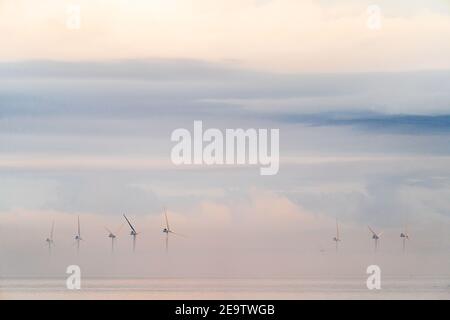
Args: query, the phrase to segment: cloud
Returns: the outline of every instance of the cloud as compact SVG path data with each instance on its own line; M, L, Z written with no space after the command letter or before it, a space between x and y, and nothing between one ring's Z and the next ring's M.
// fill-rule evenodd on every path
M106 129L99 125L99 121L114 127L114 131L123 134L127 128L126 123L116 120L150 120L155 116L174 123L178 119L193 119L197 117L214 118L218 115L230 117L239 115L278 120L286 118L301 120L300 114L306 121L319 120L327 121L332 125L345 121L375 121L385 115L400 115L431 116L448 114L450 71L346 74L306 74L302 73L287 75L264 72L253 72L225 64L212 64L202 61L160 59L156 60L132 60L109 62L63 62L41 61L0 64L1 106L0 121L7 122L3 129L14 130L15 125L20 125L20 130L32 129L38 123L57 118L65 121L65 127L71 128L70 121L78 123L82 118L85 124L84 130L89 130L93 124L101 134ZM410 125L420 119L410 117ZM42 131L48 126L40 125ZM58 124L53 124L53 128L58 128ZM386 120L403 120L391 118Z
M450 80L447 35L450 31L447 12L436 3L379 3L384 14L382 31L372 32L366 28L366 3L275 1L198 1L177 7L172 1L103 2L82 1L82 29L73 32L65 29L65 3L48 0L37 6L29 1L3 1L0 5L0 30L8 30L0 59L17 61L0 63L0 200L0 257L2 274L65 276L65 267L74 260L73 236L78 214L81 218L85 240L78 260L90 275L237 276L297 275L304 273L360 272L372 259L372 243L366 224L385 231L380 262L401 273L399 233L408 219L414 239L407 272L448 271L448 261L442 258L449 242L449 121ZM170 161L170 133L177 128L192 128L193 121L201 119L208 128L280 128L281 166L278 176L260 177L256 168L174 167ZM117 246L119 260L109 255L110 243L104 228L119 228L123 223L122 213L127 213L140 230L137 255L131 255L131 239L123 226ZM167 205L172 228L187 237L171 237L171 255L165 255L162 208ZM346 262L335 259L333 241L336 217L341 225ZM55 260L47 260L45 240L52 220L56 220Z
M318 1L304 1L288 0L267 2L262 5L254 0L198 1L193 5L180 1L134 1L125 5L122 1L77 1L81 9L81 29L71 30L66 27L68 1L45 0L38 5L32 0L17 1L3 1L0 13L0 29L7 30L10 36L4 40L0 57L3 61L30 59L99 60L155 57L195 59L213 61L239 61L240 65L250 68L290 72L295 71L388 71L449 68L448 56L450 48L447 42L441 40L449 37L448 7L443 6L439 0L415 3L404 1L394 4L390 1L382 1L379 5L382 11L383 24L380 31L372 31L366 27L368 2L349 1L335 5ZM39 37L29 30L39 30Z

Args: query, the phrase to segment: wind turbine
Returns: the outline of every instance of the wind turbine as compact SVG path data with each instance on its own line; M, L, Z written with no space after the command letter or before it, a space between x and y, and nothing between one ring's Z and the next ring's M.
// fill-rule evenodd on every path
M108 233L108 237L111 238L111 251L113 254L114 250L114 244L117 237L117 233L119 232L123 225L123 223L118 230L114 233L109 229L106 227L105 228Z
M404 231L404 232L401 233L400 236L402 239L403 248L403 252L405 252L406 248L406 240L410 240L409 239L408 229L406 225Z
M374 231L373 230L369 225L368 227L372 234L372 239L374 239L375 243L375 253L377 250L378 244L378 240L379 240L383 232L378 233L378 234Z
M48 243L49 255L51 255L52 251L51 249L54 243L53 239L54 225L54 220L52 223L51 232L50 230L50 235L45 241Z
M77 254L79 253L80 245L80 241L84 239L81 238L80 225L80 218L78 215L78 232L76 236L75 235L75 239L77 246Z
M166 252L168 252L169 246L169 234L180 235L178 236L183 236L183 235L176 233L170 229L170 227L167 214L166 208L164 208L165 219L166 225L164 229L163 228L163 233L167 234L166 235Z
M337 236L333 237L333 241L335 241L336 245L336 253L338 250L338 242L342 241L341 240L340 238L339 227L337 219L336 220L336 235Z
M133 236L133 252L135 251L136 241L136 237L138 234L135 229L132 225L124 213L123 215L129 225L131 229L130 235Z

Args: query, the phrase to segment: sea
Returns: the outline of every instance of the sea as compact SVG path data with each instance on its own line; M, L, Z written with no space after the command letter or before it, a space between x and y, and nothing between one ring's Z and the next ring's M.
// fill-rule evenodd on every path
M67 289L66 279L60 278L45 279L35 278L0 278L0 299L110 299L141 299L158 300L167 299L171 300L190 299L224 299L228 300L247 299L308 299L365 299L450 299L450 277L424 276L408 277L386 277L382 279L381 288L369 290L366 284L366 278L360 277L341 277L337 278L325 277L284 278L271 279L263 278L246 279L234 278L230 279L220 278L82 278L80 289Z

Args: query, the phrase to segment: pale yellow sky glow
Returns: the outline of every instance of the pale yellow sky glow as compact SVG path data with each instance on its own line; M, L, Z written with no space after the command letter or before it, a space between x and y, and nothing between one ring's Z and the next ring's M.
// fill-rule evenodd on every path
M0 33L2 37L0 61L39 59L68 60L100 60L146 58L183 58L234 63L243 67L275 71L314 72L393 71L450 68L450 30L450 19L447 13L420 7L410 11L405 1L405 10L390 7L385 1L380 4L381 15L381 30L372 30L366 25L369 18L366 3L351 1L337 5L332 2L285 0L264 1L246 0L211 1L207 0L183 1L179 0L123 1L91 0L87 1L31 0L0 1ZM80 30L67 29L68 8L71 4L80 6Z

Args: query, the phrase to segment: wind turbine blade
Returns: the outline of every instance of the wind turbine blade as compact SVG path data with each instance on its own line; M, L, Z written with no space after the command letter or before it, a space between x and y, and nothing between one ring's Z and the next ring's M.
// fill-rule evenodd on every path
M384 232L381 232L376 236L380 237Z
M373 235L377 235L372 229L369 225L368 228L371 232Z
M170 233L176 235L176 236L180 236L186 238L187 238L187 236L182 234L176 233L172 231L170 231Z
M81 237L80 224L80 218L78 215L78 236Z
M166 237L165 241L166 247L166 252L168 252L169 248L169 237L168 233L166 233Z
M54 221L52 221L52 226L50 236L50 240L53 240L54 226Z
M105 229L109 234L113 234L106 226Z
M130 227L134 232L136 232L134 228L128 219L125 215L126 214L123 215Z
M337 239L341 238L340 237L339 232L339 228L338 221L336 218L336 225L337 235Z
M166 226L167 230L170 230L168 219L166 208L164 208L165 214Z

